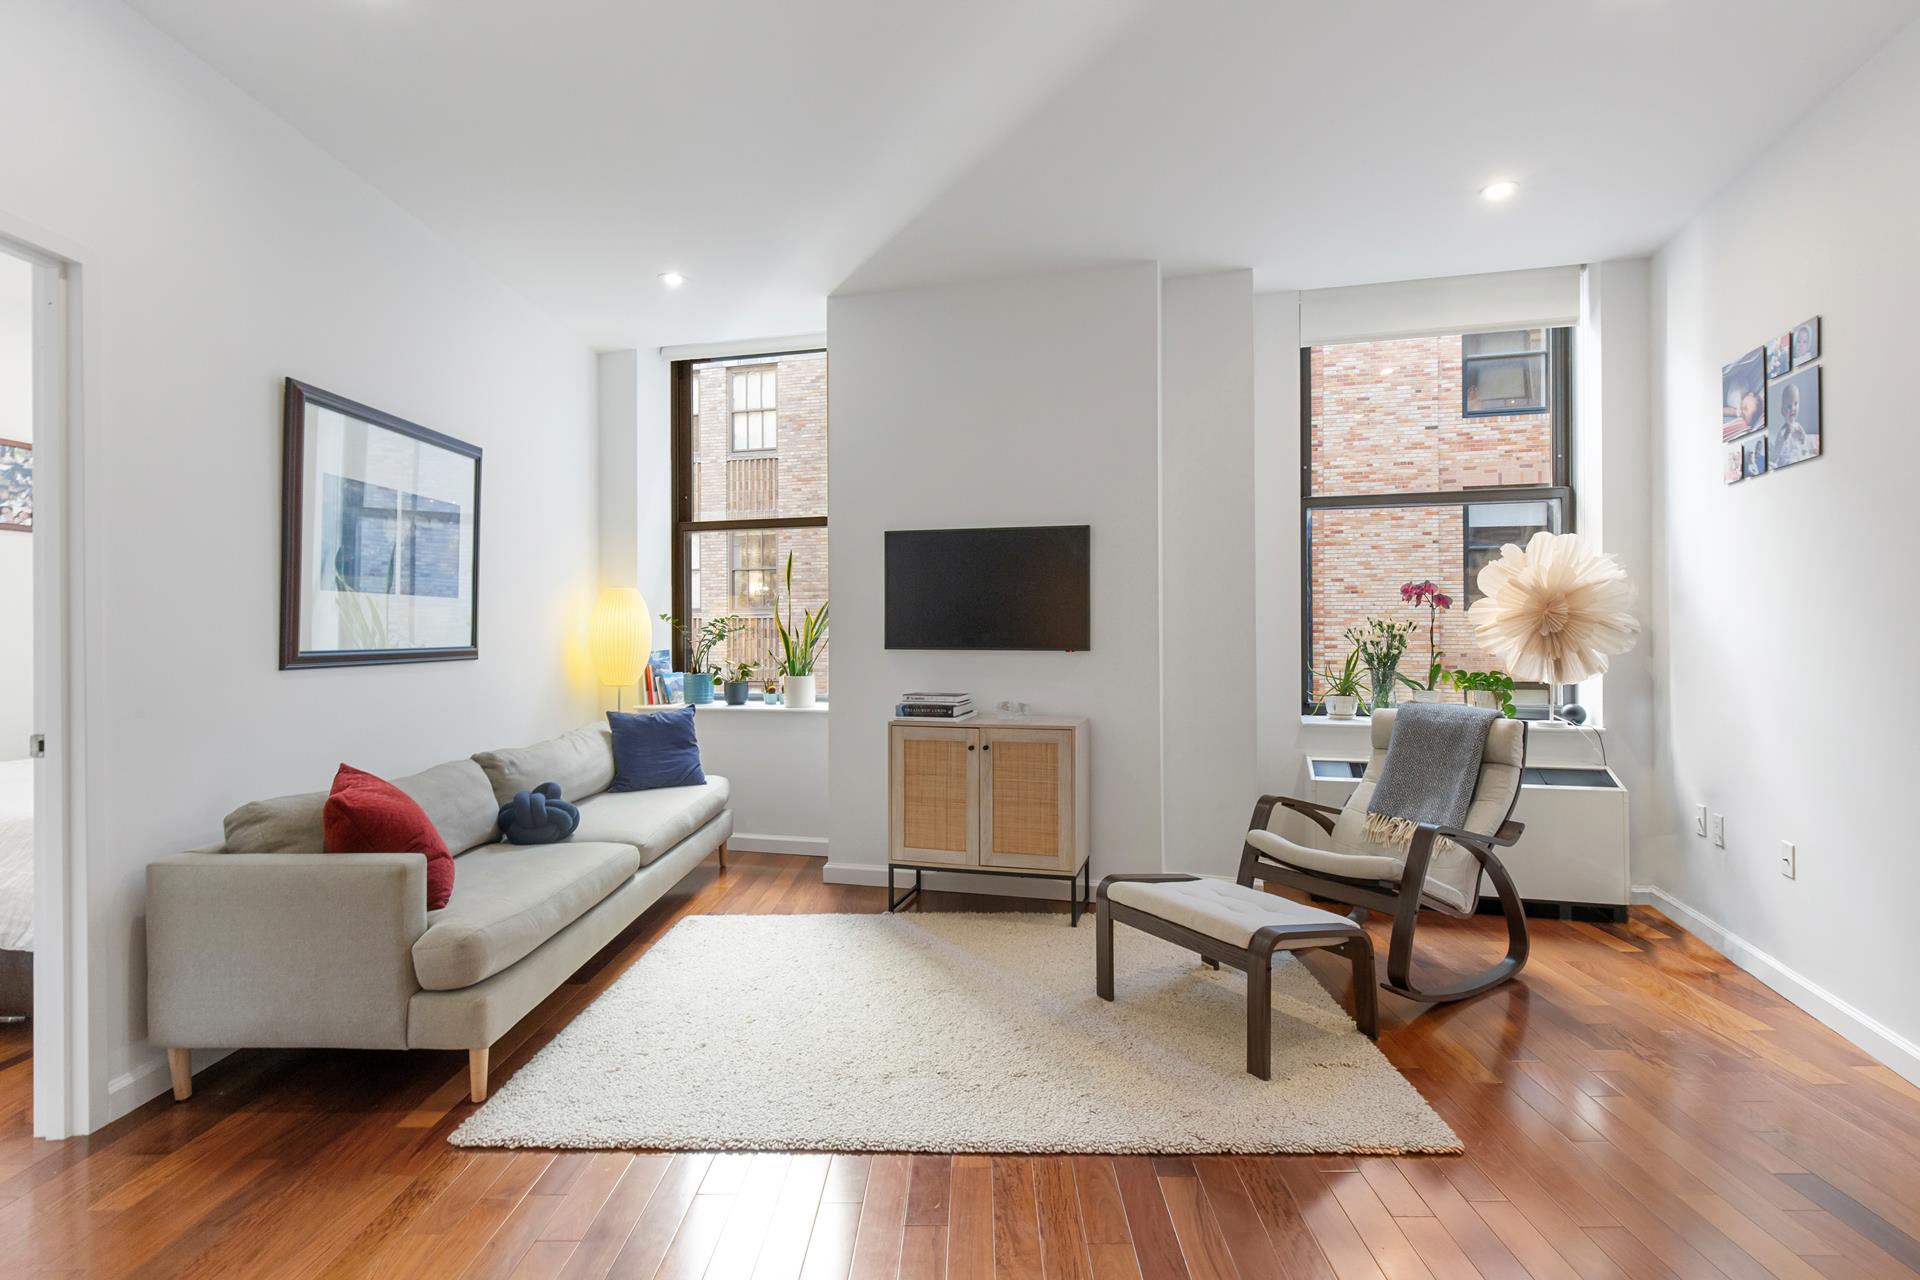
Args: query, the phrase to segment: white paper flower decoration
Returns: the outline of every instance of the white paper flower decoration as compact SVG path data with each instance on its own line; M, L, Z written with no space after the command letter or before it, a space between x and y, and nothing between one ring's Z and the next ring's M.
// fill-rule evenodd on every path
M1515 680L1555 685L1576 683L1608 669L1609 656L1628 651L1639 634L1639 622L1630 612L1634 587L1620 559L1599 551L1578 535L1535 533L1524 550L1513 544L1505 545L1499 558L1482 568L1477 580L1482 597L1467 613L1480 643Z

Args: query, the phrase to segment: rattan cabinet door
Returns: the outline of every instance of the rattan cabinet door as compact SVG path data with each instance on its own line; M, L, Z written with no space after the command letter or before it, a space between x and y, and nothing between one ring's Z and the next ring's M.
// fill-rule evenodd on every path
M982 730L980 829L981 864L992 867L1071 871L1076 867L1074 821L1074 736L1071 730L992 728Z
M980 730L953 726L895 726L890 730L890 861L907 863L977 865L979 841Z

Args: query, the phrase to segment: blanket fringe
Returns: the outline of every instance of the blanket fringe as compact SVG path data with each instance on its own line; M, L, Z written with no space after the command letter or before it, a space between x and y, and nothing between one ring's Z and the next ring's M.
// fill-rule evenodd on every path
M1408 850L1418 825L1411 820L1373 812L1367 812L1364 827L1367 838L1372 842L1402 851Z

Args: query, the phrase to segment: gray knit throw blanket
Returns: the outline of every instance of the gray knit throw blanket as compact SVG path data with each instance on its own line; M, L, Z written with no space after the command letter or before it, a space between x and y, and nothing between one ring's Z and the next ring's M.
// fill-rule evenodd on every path
M1369 802L1365 820L1365 832L1370 841L1405 851L1417 826L1423 824L1460 827L1465 820L1478 779L1489 731L1497 715L1492 709L1446 704L1413 703L1398 708L1382 773Z

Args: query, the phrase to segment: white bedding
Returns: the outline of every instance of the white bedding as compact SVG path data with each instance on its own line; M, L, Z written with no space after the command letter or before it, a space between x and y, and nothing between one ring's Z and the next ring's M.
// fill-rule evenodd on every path
M31 759L0 761L0 950L31 951L33 944L34 862L32 811L34 767Z

